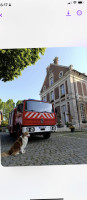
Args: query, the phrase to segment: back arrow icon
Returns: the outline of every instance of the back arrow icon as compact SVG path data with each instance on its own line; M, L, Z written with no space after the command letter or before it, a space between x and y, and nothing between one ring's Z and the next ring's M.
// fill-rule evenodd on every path
M1 12L0 17L2 17L2 13Z

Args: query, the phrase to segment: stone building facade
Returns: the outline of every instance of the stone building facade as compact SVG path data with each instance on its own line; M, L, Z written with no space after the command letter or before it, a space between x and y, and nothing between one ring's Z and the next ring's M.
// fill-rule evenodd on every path
M87 76L83 73L81 73L73 69L73 65L68 66L70 67L59 65L58 62L58 57L55 57L54 62L50 64L47 68L47 73L42 87L40 92L40 96L42 100L49 102L51 102L57 110L57 120L58 124L61 120L62 124L66 124L66 122L70 122L76 126L77 127L87 127L87 122L86 124L87 118Z

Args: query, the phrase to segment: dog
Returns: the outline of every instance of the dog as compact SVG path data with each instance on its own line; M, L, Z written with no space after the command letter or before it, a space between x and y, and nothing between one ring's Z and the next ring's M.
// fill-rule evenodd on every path
M20 154L18 153L23 153L21 154L25 153L25 148L28 142L28 137L29 139L30 135L28 132L24 132L26 133L22 133L24 134L18 138L8 152L3 152L1 155L1 157L10 156L11 155L15 155L13 156Z

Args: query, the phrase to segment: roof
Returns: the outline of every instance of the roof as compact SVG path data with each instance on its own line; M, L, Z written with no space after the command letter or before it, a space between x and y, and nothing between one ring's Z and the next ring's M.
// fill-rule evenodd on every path
M87 75L84 73L82 73L78 71L73 69L73 65L67 66L59 65L58 62L58 57L55 57L54 61L53 59L54 63L51 63L47 68L47 73L42 86L40 93L41 93L45 90L43 89L45 85L47 90L48 87L49 89L49 76L50 78L52 73L54 78L54 83L60 79L59 74L62 70L63 71L63 75L68 71L75 73L79 74L77 75L83 75L81 76L87 77Z
M46 90L49 86L49 78L50 72L53 73L54 77L54 82L58 81L60 78L59 79L59 74L62 70L63 72L63 76L68 70L69 72L69 67L55 64L49 64L51 65L47 67L47 73L42 87L40 93L44 92L43 91L43 87L46 86Z

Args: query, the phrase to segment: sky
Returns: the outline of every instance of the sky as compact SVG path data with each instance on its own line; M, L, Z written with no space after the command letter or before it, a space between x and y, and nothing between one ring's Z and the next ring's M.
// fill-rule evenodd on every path
M28 98L40 100L40 91L44 81L46 74L46 69L49 64L50 66L50 63L53 63L53 60L57 55L59 59L59 65L70 66L68 65L72 64L74 69L80 72L85 73L87 74L87 49L83 47L59 47L57 48L47 48L45 53L44 56L41 56L41 59L37 61L37 62L35 65L29 66L22 71L22 75L12 81L9 81L5 83L2 81L0 81L0 98L4 101L6 102L9 99L13 99L15 103L19 100L30 99Z

